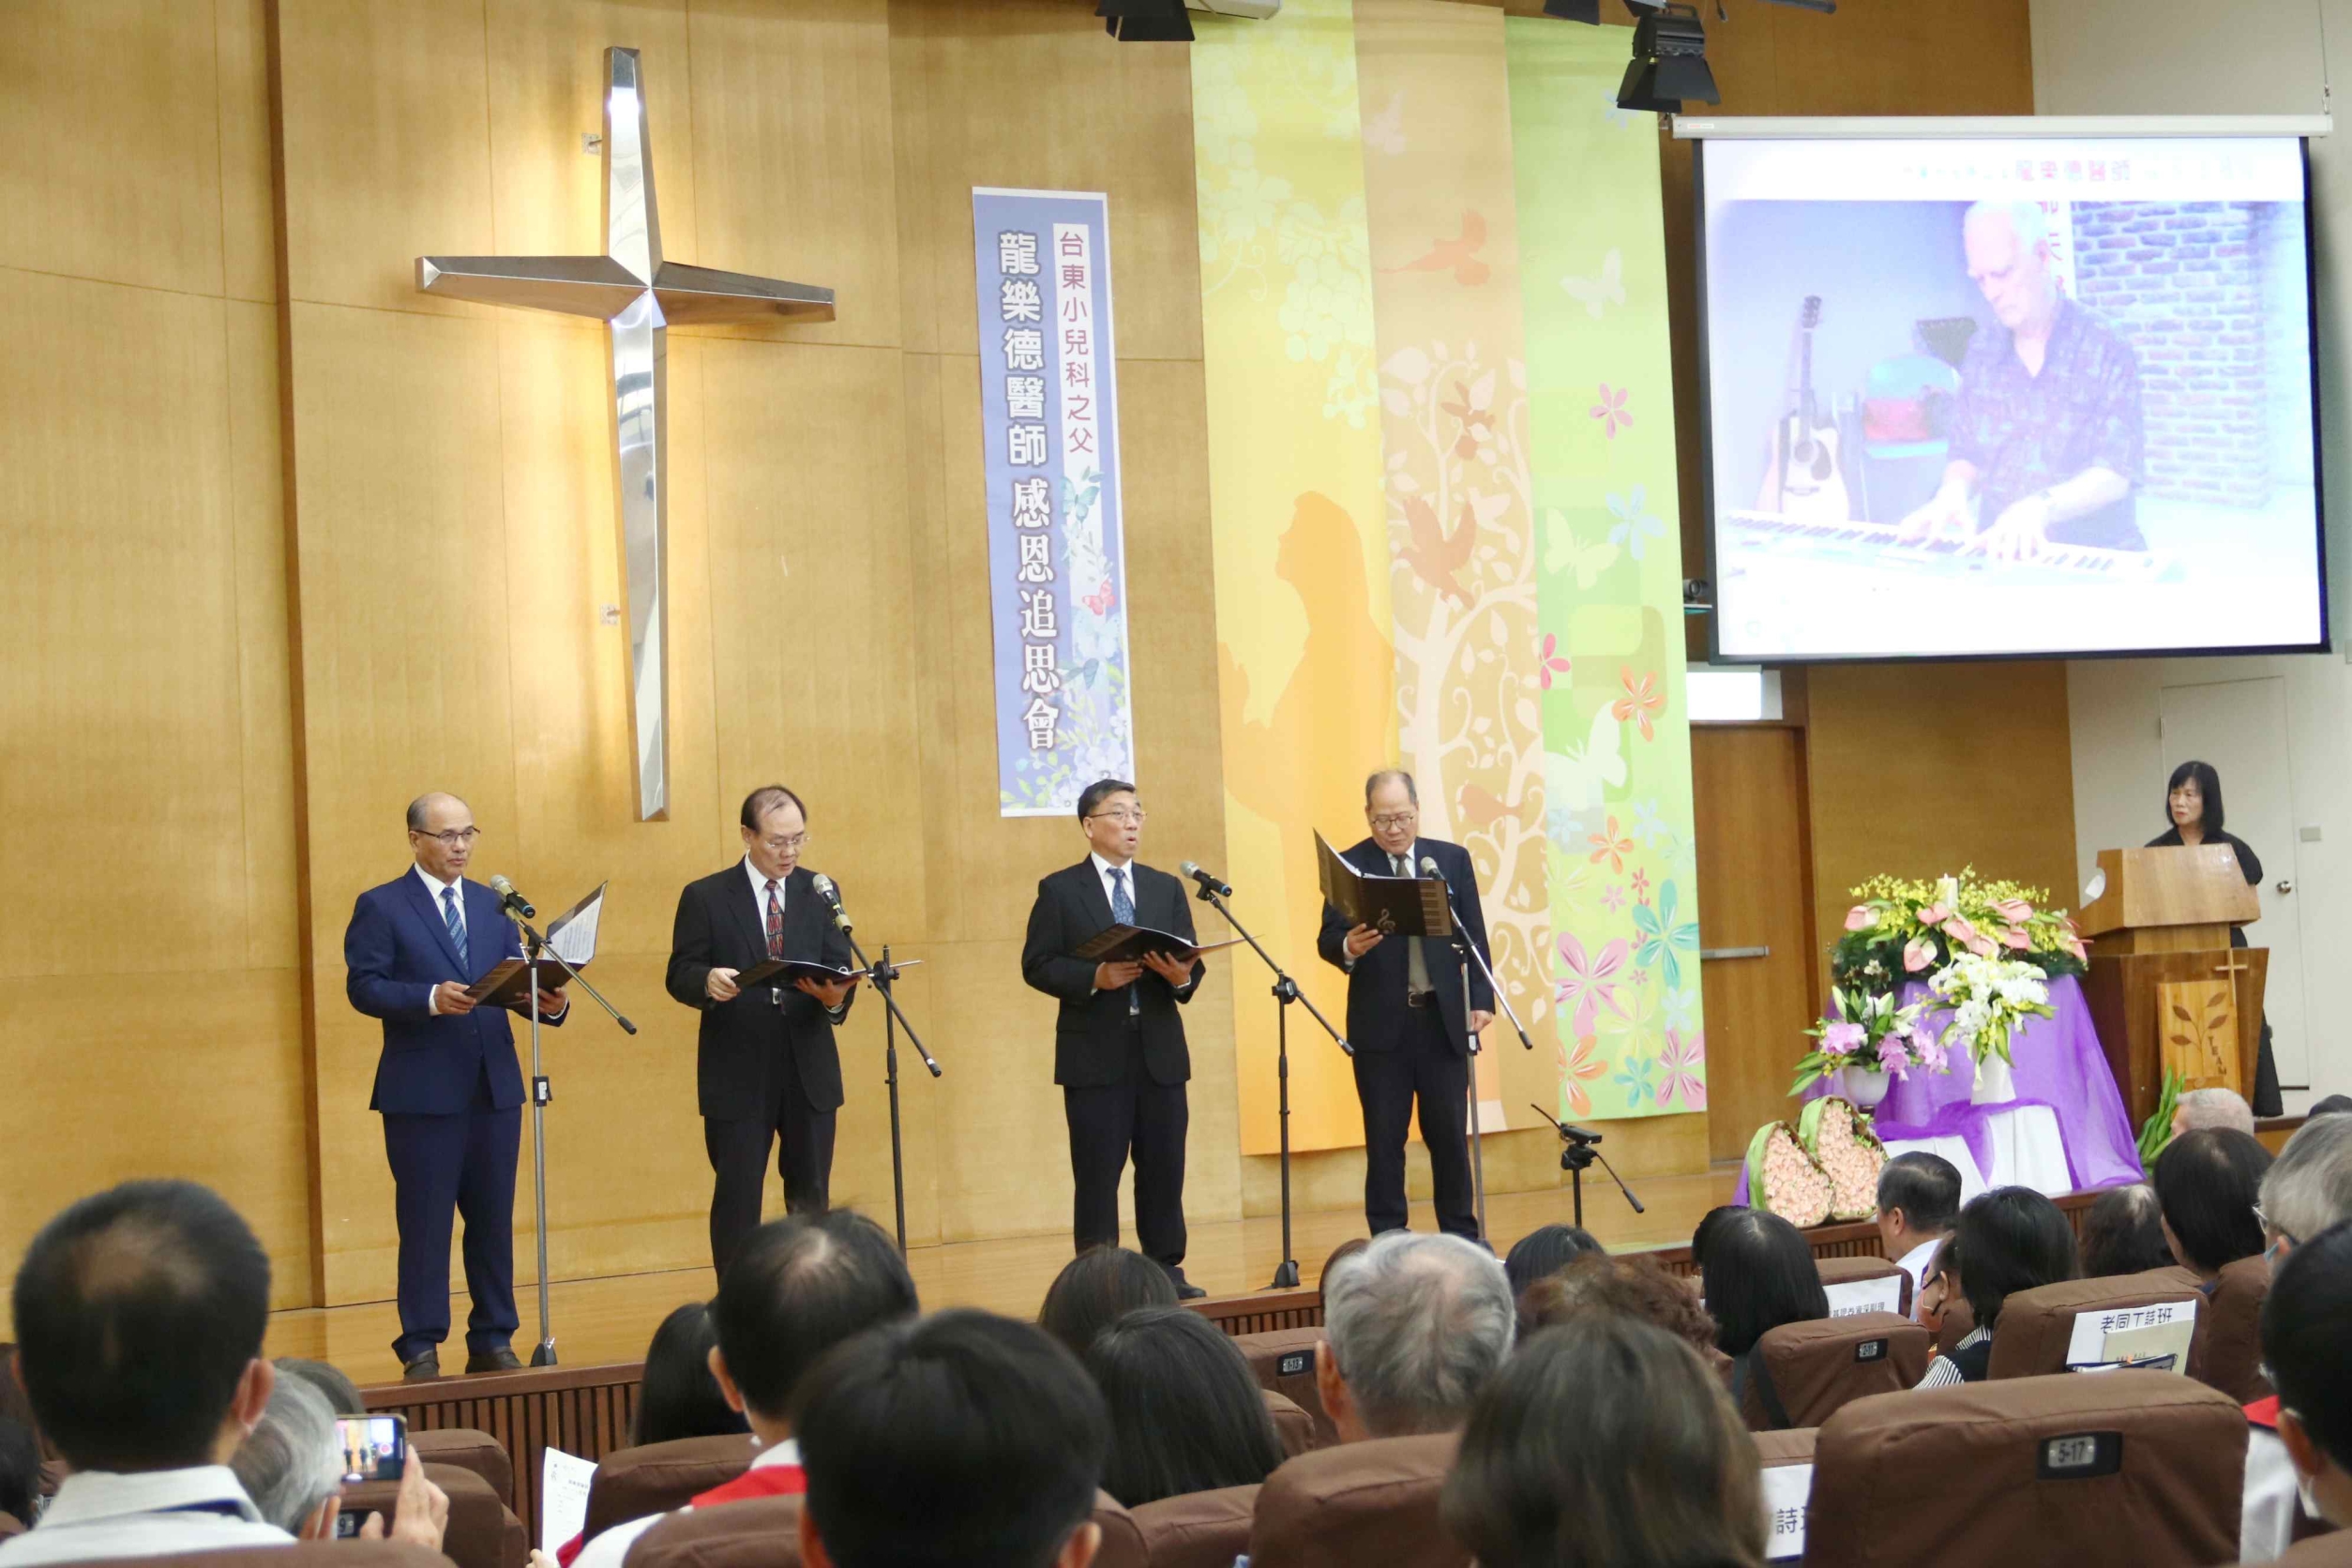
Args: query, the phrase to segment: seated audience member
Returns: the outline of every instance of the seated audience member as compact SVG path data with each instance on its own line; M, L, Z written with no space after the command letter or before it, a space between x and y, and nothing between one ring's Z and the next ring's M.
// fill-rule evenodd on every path
M2021 1186L2003 1186L1981 1195L1961 1210L1945 1266L1952 1289L1968 1303L1977 1326L1947 1355L1937 1355L1918 1387L1924 1389L1984 1380L1989 1364L1993 1338L2004 1301L2015 1292L2080 1277L2079 1257L2072 1229L2063 1214L2043 1194Z
M306 1381L324 1396L332 1413L338 1417L362 1417L369 1413L356 1385L348 1375L327 1364L314 1360L293 1357L279 1357L273 1360L280 1383L290 1377Z
M1695 1228L1690 1244L1693 1264L1703 1267L1708 1243L1716 1228L1731 1217L1746 1211L1746 1206L1735 1204L1725 1204L1711 1210L1703 1215Z
M717 1342L709 1353L710 1368L728 1405L745 1415L760 1450L744 1475L694 1498L689 1507L708 1507L755 1498L800 1494L805 1488L802 1455L789 1410L795 1387L826 1352L866 1329L912 1317L919 1310L915 1287L892 1239L872 1221L848 1209L789 1216L760 1226L733 1255L710 1310ZM617 1525L590 1539L574 1562L577 1568L619 1568L634 1542L667 1515L656 1515Z
M712 1353L719 1342L710 1308L705 1303L688 1303L672 1310L655 1333L646 1353L642 1380L630 1440L633 1447L691 1438L747 1432L750 1428L746 1414L728 1401L712 1369Z
M129 1182L71 1205L35 1235L14 1279L15 1366L39 1427L71 1471L34 1529L0 1544L3 1567L290 1544L292 1534L264 1519L226 1462L265 1413L276 1371L261 1355L269 1301L270 1266L258 1239L219 1196L187 1181ZM394 1538L439 1548L448 1501L410 1465Z
M1109 1419L1109 1450L1101 1486L1128 1508L1184 1494L1260 1484L1286 1456L1250 1364L1231 1337L1192 1310L1172 1305L1138 1309L1097 1334L1082 1359L1105 1400Z
M1581 1256L1604 1251L1601 1243L1578 1226L1550 1223L1529 1233L1511 1247L1505 1260L1505 1273L1515 1299L1538 1280L1556 1274Z
M2154 1189L2144 1183L2106 1189L2092 1202L2082 1222L2080 1247L2083 1276L2088 1278L2131 1274L2172 1266L2176 1260L2164 1230L2161 1206Z
M1038 1325L1081 1358L1096 1334L1129 1312L1143 1307L1177 1304L1179 1298L1174 1283L1164 1267L1136 1251L1114 1245L1096 1245L1079 1254L1064 1266L1048 1289L1039 1312Z
M2352 1113L2352 1096L2335 1093L2313 1103L2306 1115L2308 1120L2331 1115Z
M2273 1278L2304 1240L2352 1220L2352 1116L2317 1119L2298 1129L2262 1177L2258 1200L2266 1251ZM2247 1406L2250 1426L2241 1521L2241 1560L2252 1563L2272 1560L2291 1543L2298 1499L2298 1475L2277 1430L2280 1401L2276 1395Z
M1342 1242L1328 1255L1320 1271L1315 1277L1315 1284L1319 1289L1322 1280L1328 1278L1342 1261L1365 1250L1370 1244L1370 1237L1355 1236Z
M1881 1170L1877 1186L1876 1224L1881 1238L1884 1256L1894 1260L1910 1276L1915 1303L1927 1262L1951 1231L1959 1208L1962 1182L1958 1169L1943 1157L1921 1150L1895 1155Z
M0 1415L0 1512L21 1527L29 1528L38 1516L40 1482L40 1455L38 1441L30 1427L10 1417ZM0 1377L10 1376L6 1366L0 1366Z
M812 1371L794 1398L792 1416L803 1448L808 1487L798 1528L802 1560L810 1568L1088 1568L1101 1543L1101 1530L1092 1517L1110 1436L1101 1397L1083 1369L1062 1345L1038 1328L969 1309L876 1329L839 1347Z
M2253 1137L2256 1121L2250 1104L2234 1091L2216 1087L2190 1091L2179 1096L2172 1123L2172 1138L2177 1139L2187 1133L2202 1129L2232 1129Z
M1940 1335L1951 1302L1957 1298L1951 1273L1952 1243L1948 1237L1937 1249L1922 1271L1922 1281L1915 1294L1913 1318L1932 1334Z
M2153 1174L2164 1233L2178 1261L2197 1274L2209 1295L2221 1268L2240 1259L2257 1256L2265 1249L2261 1225L2254 1215L2260 1183L2273 1157L2251 1134L2225 1129L2199 1129L2174 1139L2158 1157Z
M1501 1263L1484 1248L1458 1236L1396 1231L1379 1236L1363 1253L1343 1261L1323 1283L1326 1338L1316 1347L1318 1395L1342 1442L1457 1430L1479 1391L1500 1366L1514 1343L1515 1305Z
M2277 1391L2276 1435L2286 1451L2306 1510L2340 1530L2352 1529L2352 1357L2344 1349L2352 1340L2352 1223L2340 1223L2299 1244L2278 1265L2261 1314L2263 1357Z
M1584 1312L1611 1312L1646 1321L1687 1342L1711 1368L1721 1367L1725 1359L1715 1346L1717 1325L1685 1281L1669 1273L1654 1257L1638 1253L1621 1257L1599 1252L1574 1259L1567 1267L1530 1285L1518 1298L1517 1337L1523 1343L1544 1328L1559 1325Z
M1756 1449L1717 1378L1686 1345L1651 1325L1614 1314L1593 1312L1539 1333L1513 1359L1508 1376L1495 1380L1474 1404L1440 1503L1448 1529L1483 1568L1755 1568L1764 1560L1764 1515Z
M280 1377L275 1383L263 1417L231 1459L230 1467L264 1519L301 1540L332 1540L339 1512L342 1455L338 1440L335 1413L316 1386L298 1375Z
M1716 1347L1731 1360L1734 1406L1744 1395L1751 1353L1765 1333L1786 1324L1829 1318L1830 1307L1810 1246L1787 1220L1759 1209L1738 1209L1722 1218L1709 1233L1701 1270L1705 1308L1717 1323Z

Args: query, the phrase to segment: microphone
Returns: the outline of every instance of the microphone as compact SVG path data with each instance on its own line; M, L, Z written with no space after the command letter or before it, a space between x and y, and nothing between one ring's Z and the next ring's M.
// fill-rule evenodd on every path
M1564 1136L1582 1142L1597 1143L1603 1140L1602 1135L1577 1123L1555 1123Z
M835 924L846 935L852 931L852 924L847 914L835 884L829 877L822 873L814 873L812 879L814 888L831 908Z
M505 876L494 874L488 879L488 885L498 897L502 906L512 915L524 920L535 918L535 909L516 888Z
M1180 863L1180 868L1184 875L1195 881L1205 893L1214 893L1220 897L1232 897L1232 888L1195 863L1187 860Z
M1425 877L1442 880L1442 874L1433 857L1424 857L1420 863L1420 870Z

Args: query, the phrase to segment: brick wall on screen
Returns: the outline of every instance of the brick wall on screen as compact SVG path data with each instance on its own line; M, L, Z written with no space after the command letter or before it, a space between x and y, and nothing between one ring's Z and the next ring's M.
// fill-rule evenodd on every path
M2077 297L2125 335L2140 355L2146 442L2146 494L2235 507L2259 507L2268 502L2272 480L2269 404L2273 383L2268 365L2262 262L2271 222L2264 206L2240 203L2077 203L2073 207Z

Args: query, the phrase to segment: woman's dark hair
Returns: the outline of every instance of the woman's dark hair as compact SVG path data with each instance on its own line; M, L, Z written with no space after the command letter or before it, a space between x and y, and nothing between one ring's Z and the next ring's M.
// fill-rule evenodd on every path
M1146 1306L1174 1306L1179 1299L1172 1278L1158 1263L1126 1248L1102 1244L1077 1255L1051 1283L1039 1311L1038 1325L1082 1359L1096 1334L1130 1312Z
M0 1415L0 1515L8 1515L28 1529L34 1524L39 1484L40 1455L38 1441L30 1427L8 1415Z
M2313 1103L2306 1114L2306 1120L2329 1115L2352 1113L2352 1096L2335 1093Z
M1257 1380L1233 1339L1199 1314L1183 1306L1154 1306L1130 1312L1096 1335L1082 1359L1104 1396L1110 1419L1110 1443L1101 1485L1130 1509L1168 1497L1262 1483L1285 1456Z
M2123 1275L2168 1267L2175 1261L2163 1231L2162 1210L2153 1189L2142 1184L2106 1189L2095 1199L2082 1219L2080 1252L2083 1276L2092 1278Z
M1508 1375L1490 1380L1474 1404L1440 1501L1446 1526L1484 1568L1752 1568L1763 1560L1764 1521L1757 1453L1720 1381L1691 1349L1649 1322L1596 1312L1543 1331L1514 1355Z
M2062 1213L2046 1197L2029 1188L2011 1185L1983 1193L1962 1208L1950 1248L1950 1267L1956 1269L1961 1289L1979 1328L1989 1330L1996 1326L2006 1297L2018 1291L2080 1277L2080 1263L2073 1230Z
M658 1327L647 1349L631 1441L634 1446L688 1438L748 1432L746 1415L730 1408L709 1366L709 1354L717 1343L716 1327L706 1303L688 1303L674 1309Z
M1708 1243L1715 1229L1728 1217L1746 1212L1743 1205L1726 1204L1709 1210L1695 1226L1690 1244L1693 1264L1703 1266Z
M2239 1259L2256 1256L2264 1250L2264 1238L2254 1213L2262 1176L2274 1159L2270 1153L2252 1135L2230 1128L2199 1128L2172 1140L2158 1158L2153 1174L2155 1192L2184 1264L2208 1275Z
M1515 1297L1523 1293L1537 1281L1557 1273L1580 1257L1605 1250L1600 1243L1581 1227L1555 1223L1537 1228L1511 1247L1505 1260L1505 1273Z
M2217 838L2224 830L2224 815L2222 790L2217 771L2209 763L2201 761L2183 761L2173 770L2166 787L2165 818L2167 829L2177 827L2170 815L2169 796L2193 778L2198 786L2202 802L2201 833L2208 839Z
M2295 1412L2316 1445L2336 1466L2352 1470L2352 1358L2344 1353L2347 1335L2352 1334L2352 1221L2345 1221L2294 1247L2278 1264L2261 1309L2260 1328L2263 1359L2283 1407Z
M1735 1209L1719 1218L1712 1213L1701 1223L1706 1245L1701 1265L1705 1306L1718 1326L1716 1348L1734 1358L1745 1354L1765 1333L1784 1324L1829 1318L1830 1307L1810 1246L1788 1220L1758 1209Z
M1641 1253L1620 1257L1596 1251L1572 1259L1564 1268L1534 1281L1518 1298L1518 1339L1523 1344L1541 1331L1589 1312L1614 1313L1646 1321L1687 1342L1706 1359L1714 1355L1717 1327L1687 1281L1671 1274L1654 1257Z

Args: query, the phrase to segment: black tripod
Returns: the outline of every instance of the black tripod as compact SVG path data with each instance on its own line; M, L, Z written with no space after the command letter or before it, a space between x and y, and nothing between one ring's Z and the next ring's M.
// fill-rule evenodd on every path
M1296 1289L1300 1283L1299 1268L1292 1253L1292 1221L1290 1170L1289 1074L1287 1044L1287 1019L1290 1003L1300 1003L1345 1053L1352 1057L1354 1050L1247 928L1232 913L1220 892L1222 885L1202 872L1198 898L1216 909L1276 976L1272 994L1277 1002L1277 1063L1279 1105L1282 1244L1283 1257L1269 1289Z
M1597 1161L1606 1169L1636 1214L1646 1213L1646 1208L1596 1148L1605 1136L1581 1126L1559 1122L1531 1102L1531 1108L1558 1131L1563 1143L1560 1168L1570 1173L1572 1180L1574 1223L1581 1229L1584 1216L1581 1184L1583 1172Z

